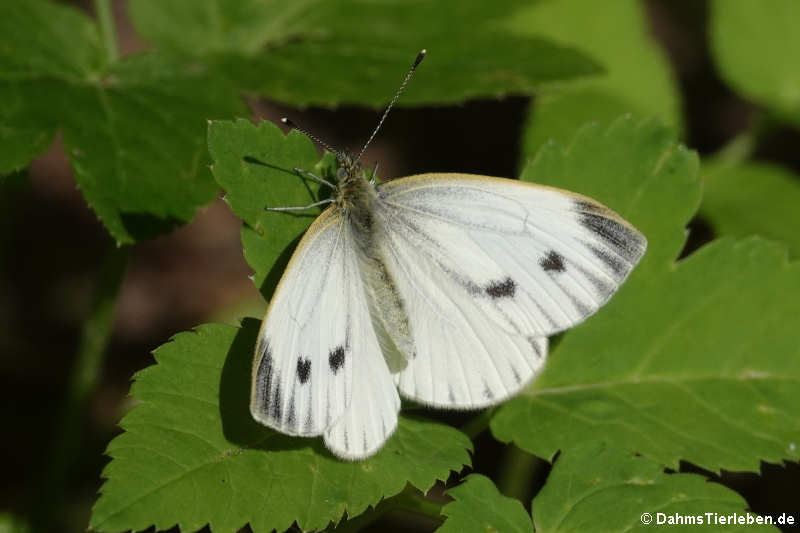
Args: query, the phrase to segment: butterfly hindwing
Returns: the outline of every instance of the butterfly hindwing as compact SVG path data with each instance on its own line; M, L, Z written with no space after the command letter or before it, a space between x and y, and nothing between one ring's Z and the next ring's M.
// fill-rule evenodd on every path
M349 301L348 313L352 316L348 321L350 338L354 338L351 375L351 390L347 407L335 421L328 425L324 433L324 444L336 455L347 460L359 460L373 455L396 429L400 407L400 398L394 385L374 328L362 281L359 260L351 226L346 225L343 233L344 239L346 271L350 273L351 283L338 297Z
M351 460L364 458L374 454L385 442L394 431L397 425L400 406L400 399L384 358L378 349L358 355L353 370L353 389L351 401L348 407L335 423L327 429L324 435L325 444L337 456ZM364 322L363 327L371 329L371 324Z

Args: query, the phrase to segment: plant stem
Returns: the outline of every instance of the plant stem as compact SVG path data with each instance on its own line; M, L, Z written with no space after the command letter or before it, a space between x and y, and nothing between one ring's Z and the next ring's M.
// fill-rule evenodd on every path
M106 53L106 56L109 63L115 63L119 58L116 30L112 6L111 4L112 0L94 0L94 6L100 27L100 31Z
M394 504L396 509L400 509L420 515L428 517L441 522L444 518L441 514L442 505L430 500L413 488L407 487L405 490L396 496Z
M497 485L499 490L506 496L519 499L527 508L531 495L532 483L536 472L543 462L539 458L511 444L506 447L506 452L501 465Z
M744 162L749 158L755 150L757 143L756 136L753 131L748 130L732 139L722 148L714 154L711 159L721 164L726 167L735 166Z
M53 530L54 513L62 502L68 476L82 443L85 414L96 385L106 349L113 328L115 307L127 264L128 248L113 248L106 257L100 273L95 295L89 315L84 325L76 360L72 371L66 396L61 403L61 410L51 448L50 454L45 467L42 485L32 506L30 520L33 532L44 532Z

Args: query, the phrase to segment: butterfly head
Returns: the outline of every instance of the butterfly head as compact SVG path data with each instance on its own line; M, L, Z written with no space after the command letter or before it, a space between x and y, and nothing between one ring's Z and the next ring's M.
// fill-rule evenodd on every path
M337 183L341 186L346 186L348 183L361 177L365 177L364 170L359 160L348 152L339 152L336 153L338 164L338 168L336 172Z
M336 171L337 185L337 196L336 203L341 207L348 209L352 209L369 203L369 198L375 194L372 183L359 160L348 152L337 153L338 167Z

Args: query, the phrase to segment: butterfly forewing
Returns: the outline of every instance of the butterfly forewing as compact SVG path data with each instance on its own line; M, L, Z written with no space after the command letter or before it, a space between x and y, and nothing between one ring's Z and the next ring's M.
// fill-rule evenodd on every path
M341 415L349 404L352 388L353 352L370 344L371 338L353 334L362 329L359 321L364 320L363 315L352 311L363 300L358 273L347 260L354 252L346 243L347 226L342 218L329 209L314 222L300 243L273 297L260 332L254 361L251 400L251 412L258 421L286 433L298 435L319 435Z
M591 199L556 189L511 180L456 174L428 174L389 182L380 188L381 210L387 231L403 250L402 262L427 264L428 271L436 270L451 287L450 293L468 294L467 309L492 321L494 325L511 334L538 337L551 335L581 322L609 299L644 253L647 242L642 235L612 211ZM443 299L431 298L434 306Z

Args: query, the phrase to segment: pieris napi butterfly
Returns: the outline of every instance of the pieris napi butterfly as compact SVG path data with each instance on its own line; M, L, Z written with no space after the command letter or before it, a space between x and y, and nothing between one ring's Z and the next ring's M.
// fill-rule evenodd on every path
M355 461L375 454L396 429L402 396L435 408L476 409L499 403L521 390L541 371L547 355L547 337L583 321L611 297L645 252L646 238L618 215L590 198L562 190L508 179L462 174L422 174L375 185L360 164L361 157L424 56L421 51L361 152L356 156L330 149L326 144L284 118L284 123L308 135L337 156L339 166L334 184L304 170L297 171L332 188L332 198L304 207L267 208L282 211L331 204L311 225L297 247L275 291L259 333L252 371L251 414L259 422L286 434L309 437L323 435L325 445L338 457Z

